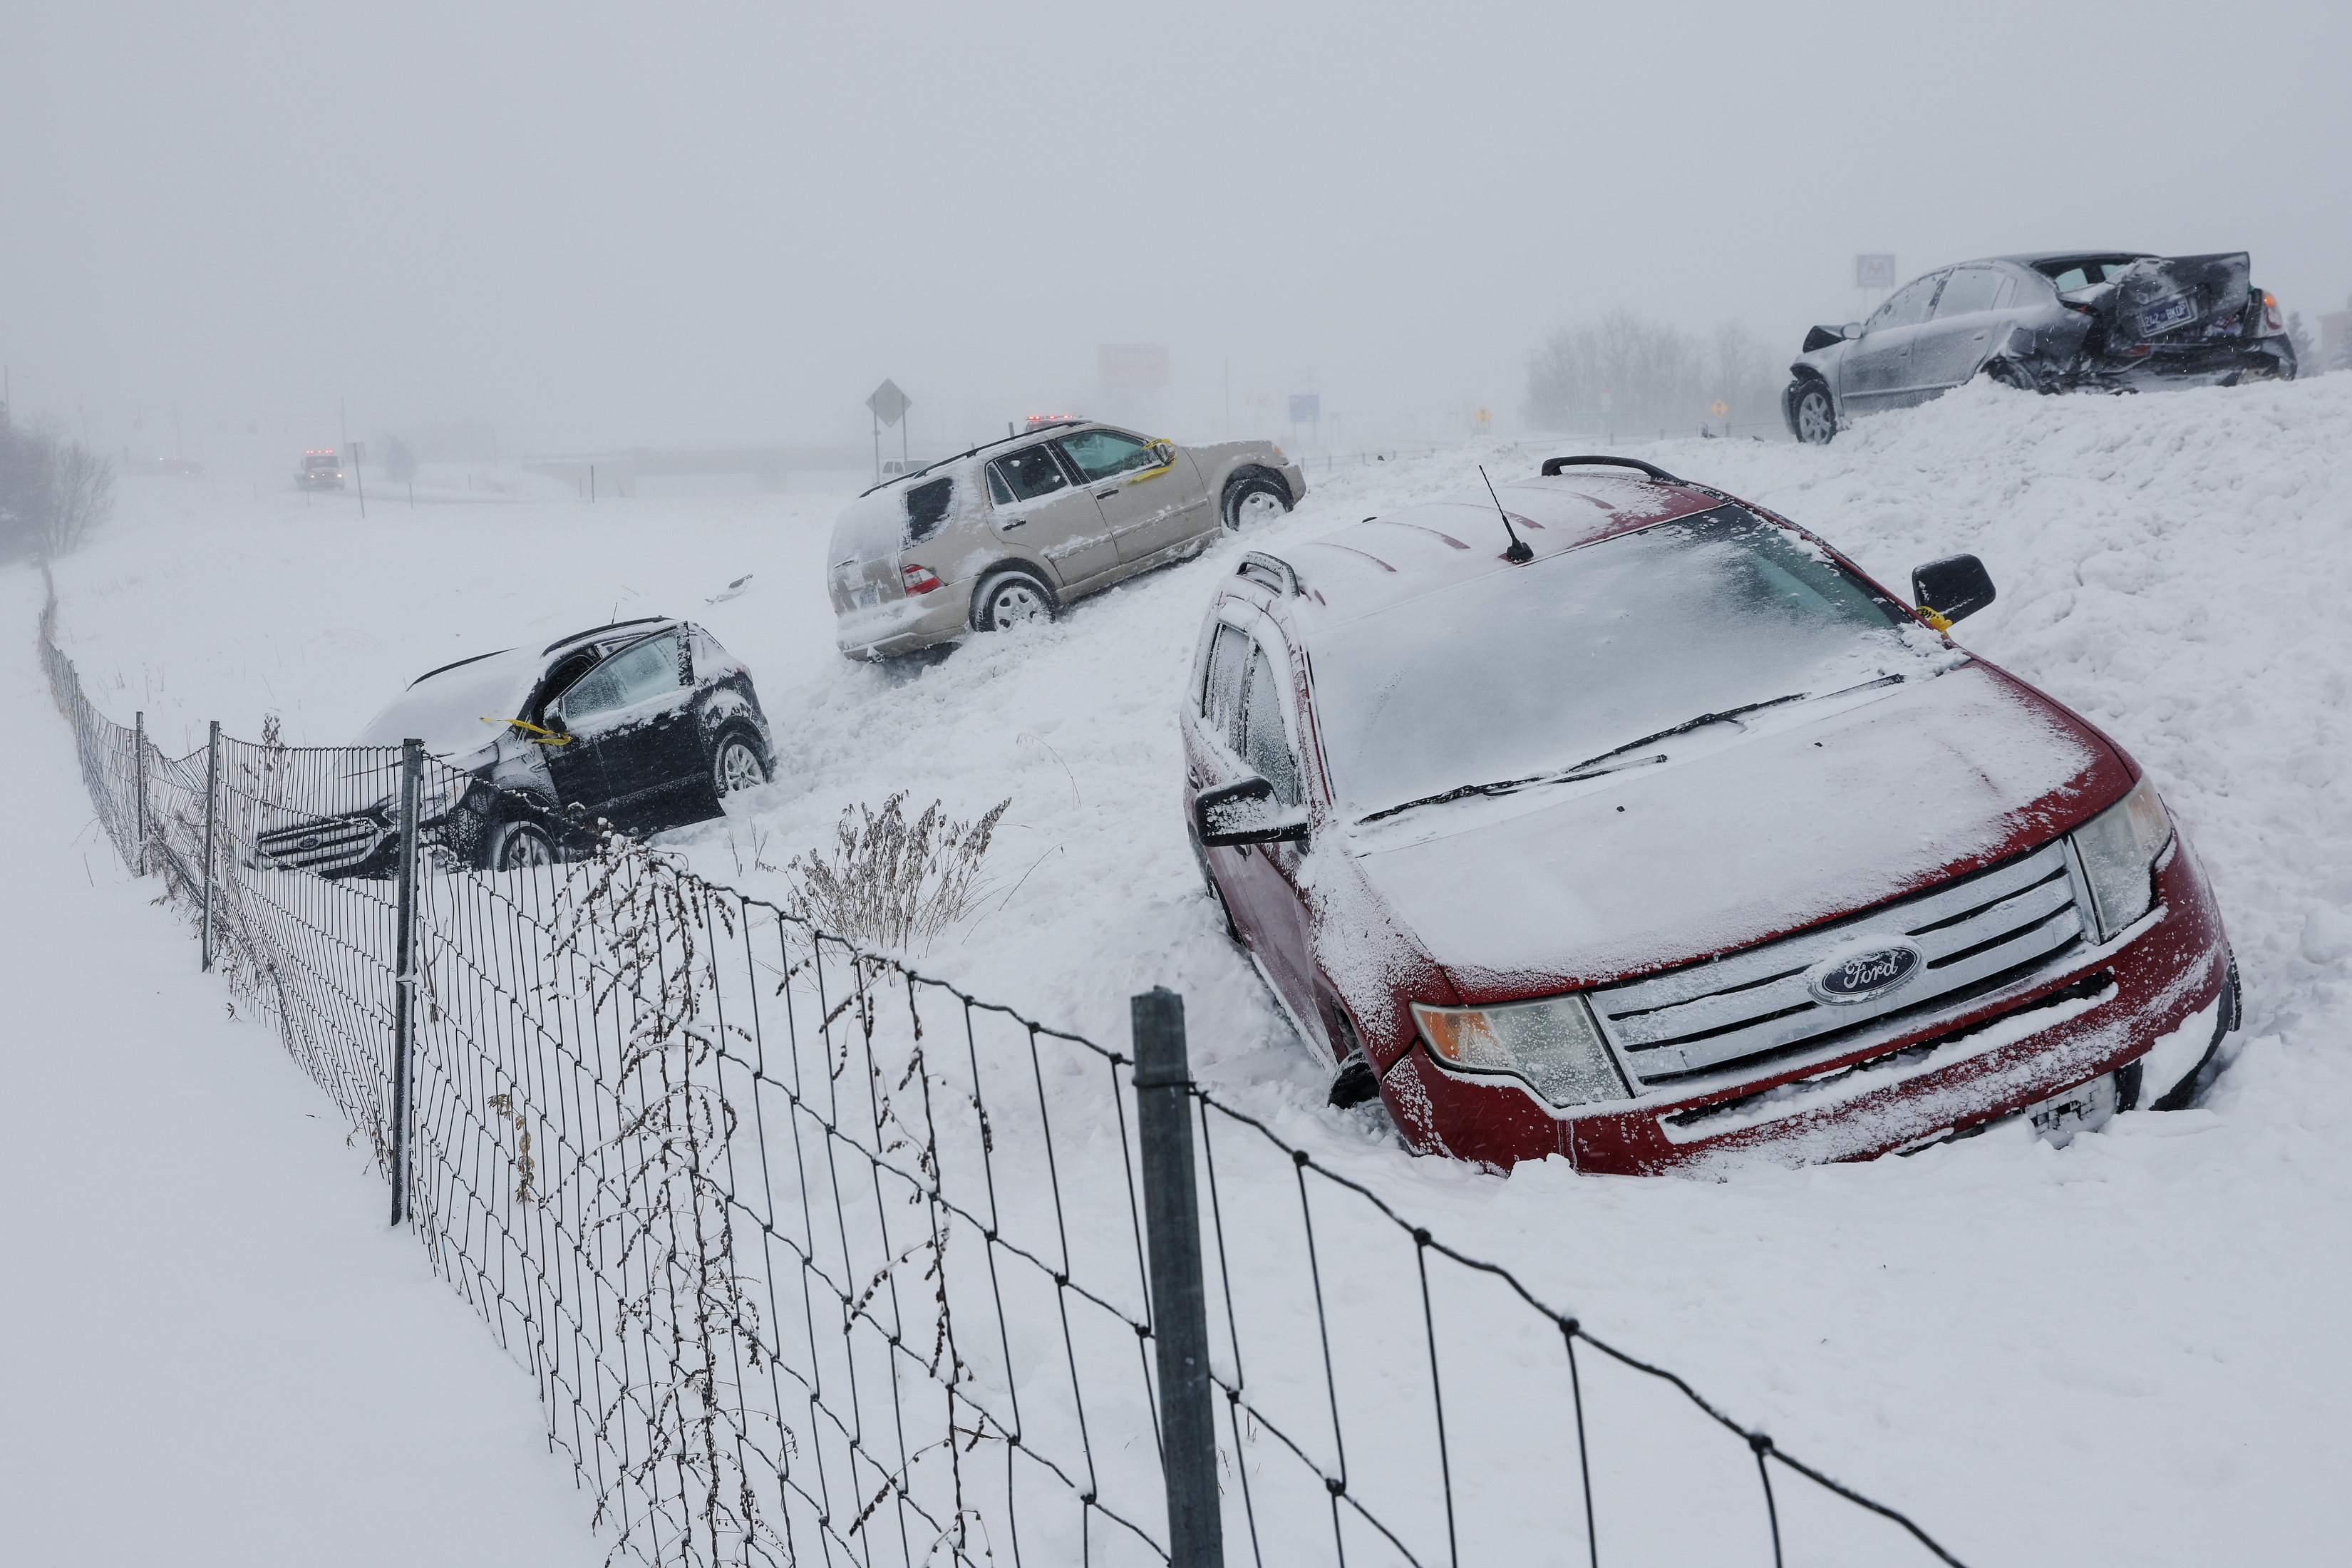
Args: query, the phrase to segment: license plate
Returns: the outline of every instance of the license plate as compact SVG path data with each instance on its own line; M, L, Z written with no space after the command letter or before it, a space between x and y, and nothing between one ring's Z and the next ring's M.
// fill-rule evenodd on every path
M872 585L867 585L861 588L857 595L856 602L859 607L876 607L878 604L878 587Z
M2116 1114L2121 1101L2115 1075L2111 1073L2054 1096L2029 1109L2029 1114L2039 1134L2055 1147L2063 1148L2080 1132L2098 1131Z
M2143 310L2139 317L2139 331L2143 338L2153 336L2190 321L2197 314L2192 301L2184 297L2177 297Z

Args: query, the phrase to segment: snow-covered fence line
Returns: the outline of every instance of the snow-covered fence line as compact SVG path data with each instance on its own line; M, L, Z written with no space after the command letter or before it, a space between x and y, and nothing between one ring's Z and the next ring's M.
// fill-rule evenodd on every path
M97 711L53 637L53 599L39 644L101 823L129 866L161 876L213 962L343 1111L435 1264L539 1384L552 1441L593 1494L613 1555L656 1563L1255 1564L1755 1560L1794 1531L1814 1562L1884 1562L1893 1535L1955 1561L1904 1515L1835 1483L1708 1404L1682 1378L1597 1340L1496 1264L1465 1255L1189 1077L1181 1045L1141 1075L1129 1057L859 949L786 910L699 879L657 849L607 833L591 858L487 874L418 847L416 804L454 801L467 781L412 749L299 749L221 737L179 759ZM1818 1489L1773 1489L1775 1467Z

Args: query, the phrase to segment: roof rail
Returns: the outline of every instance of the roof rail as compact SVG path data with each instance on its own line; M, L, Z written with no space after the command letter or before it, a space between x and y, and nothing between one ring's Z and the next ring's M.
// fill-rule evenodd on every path
M1642 460L1612 456L1575 456L1547 458L1541 466L1542 477L1557 477L1565 468L1594 466L1626 468L1638 470L1655 479L1677 484L1685 482L1678 477Z
M542 651L542 656L567 645L585 639L601 633L626 626L649 625L670 620L668 616L656 616L610 623L602 626L593 627L561 637L547 646Z
M1237 574L1246 577L1262 573L1269 584L1288 596L1303 596L1295 569L1287 563L1264 552L1253 551L1245 553L1237 569Z
M960 461L997 446L1022 439L1044 430L1068 427L1097 423L1090 418L1074 417L1069 419L1038 423L1012 435L979 444L962 452L936 459L923 468L910 473L892 476L860 492L858 500L907 479L919 479L948 464Z

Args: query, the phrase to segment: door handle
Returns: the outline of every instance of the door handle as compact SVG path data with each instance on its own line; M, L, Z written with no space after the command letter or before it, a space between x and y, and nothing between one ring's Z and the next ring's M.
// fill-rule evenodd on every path
M1000 525L1000 531L1009 531L1025 525L1027 520L1024 518L1014 518Z
M1101 492L1097 492L1095 499L1101 500L1110 499L1118 494L1117 486Z

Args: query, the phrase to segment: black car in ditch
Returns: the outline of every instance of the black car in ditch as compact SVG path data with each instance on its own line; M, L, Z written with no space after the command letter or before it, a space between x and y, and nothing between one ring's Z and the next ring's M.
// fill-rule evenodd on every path
M2276 299L2250 282L2250 257L2244 252L2169 258L2126 252L2056 252L1987 258L1934 271L1898 289L1865 322L1812 328L1784 395L1784 418L1799 441L1823 445L1857 416L1921 403L1982 373L2009 384L2045 393L2074 390L2121 392L2294 378L2297 361Z
M448 768L429 770L418 805L419 842L460 865L509 870L570 857L588 847L599 818L628 832L649 833L718 816L722 796L766 783L772 767L772 742L748 670L705 629L680 620L652 616L576 632L537 651L509 648L428 671L375 717L357 739L360 747L395 747L413 736ZM387 875L397 847L397 795L389 794L358 813L299 813L258 834L257 847L266 863L334 877Z

